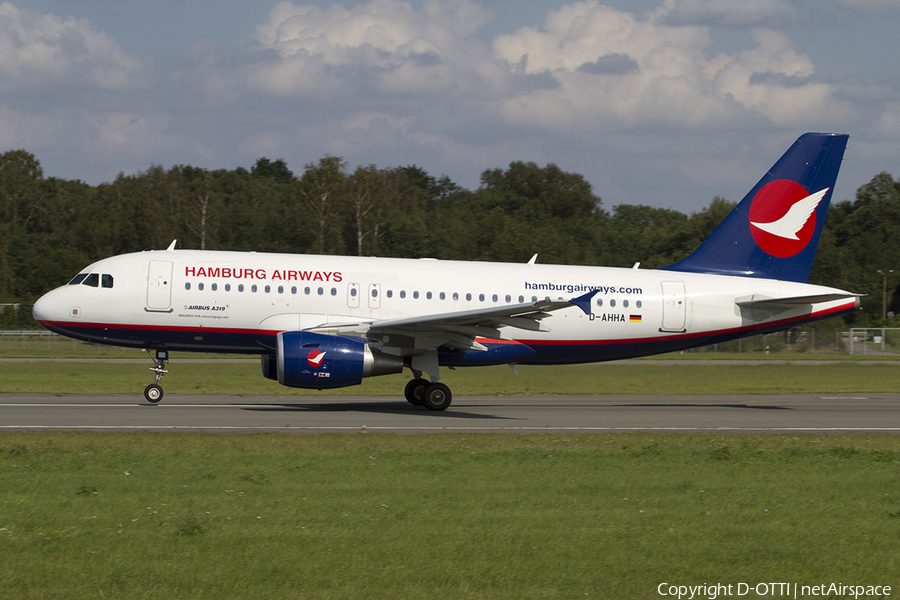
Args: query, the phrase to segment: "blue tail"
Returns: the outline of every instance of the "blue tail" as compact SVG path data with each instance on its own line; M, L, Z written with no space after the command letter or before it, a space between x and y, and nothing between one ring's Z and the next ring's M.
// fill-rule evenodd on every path
M805 283L808 278L849 135L809 133L803 134L703 243L688 258L663 269L668 270L775 279Z

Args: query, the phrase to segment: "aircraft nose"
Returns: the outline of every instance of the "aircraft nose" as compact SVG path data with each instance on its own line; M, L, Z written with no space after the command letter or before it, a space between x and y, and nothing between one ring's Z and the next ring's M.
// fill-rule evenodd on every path
M40 297L35 303L33 307L33 316L36 321L41 324L56 320L57 306L57 295L52 291Z

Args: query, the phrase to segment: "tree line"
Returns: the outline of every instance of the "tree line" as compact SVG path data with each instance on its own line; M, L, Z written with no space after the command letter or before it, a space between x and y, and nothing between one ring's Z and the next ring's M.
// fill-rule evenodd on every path
M209 170L180 164L167 169L157 165L132 175L119 174L113 182L92 186L80 181L45 177L37 157L23 149L0 154L0 303L29 302L67 281L88 263L113 255L149 249L164 249L176 238L179 248L524 262L537 252L541 263L630 267L638 261L644 269L664 266L684 258L704 240L736 204L717 196L703 210L687 215L675 210L623 204L607 210L582 175L564 172L556 166L514 161L507 169L484 170L477 190L464 189L445 176L435 178L417 166L379 168L373 165L350 168L341 158L327 155L295 174L282 159L259 158L251 169ZM832 203L809 281L865 294L862 311L844 318L852 326L898 326L900 319L882 320L882 284L888 285L888 311L900 312L900 252L900 182L882 172L858 190L855 200Z

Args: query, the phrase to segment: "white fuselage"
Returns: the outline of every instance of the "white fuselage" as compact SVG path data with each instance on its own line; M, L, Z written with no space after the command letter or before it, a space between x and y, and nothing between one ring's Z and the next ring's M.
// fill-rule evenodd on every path
M588 315L575 306L554 312L541 322L541 332L502 325L502 339L516 340L535 348L536 354L528 363L588 362L663 352L775 330L852 310L858 302L851 298L778 309L747 308L736 304L743 299L811 296L843 292L830 288L775 280L654 270L548 265L180 250L133 253L101 260L82 270L111 286L78 284L59 287L40 299L33 310L39 322L66 335L111 344L184 350L259 353L270 352L277 332L456 312L549 299L569 299L598 288Z

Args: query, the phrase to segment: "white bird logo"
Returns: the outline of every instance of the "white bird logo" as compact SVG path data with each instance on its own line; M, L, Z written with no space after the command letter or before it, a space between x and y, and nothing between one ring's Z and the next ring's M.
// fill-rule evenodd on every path
M784 216L775 221L767 223L750 222L751 224L769 233L782 238L795 240L799 240L797 234L805 225L826 193L831 188L825 188L794 203Z
M307 359L311 366L316 366L314 367L320 366L322 362L326 353L327 352L322 352L314 357L311 356Z

